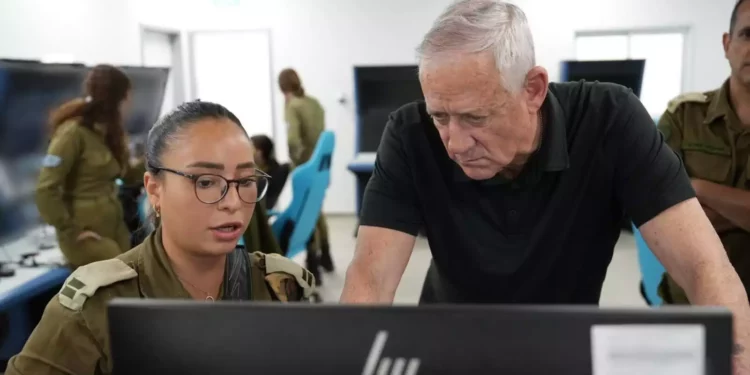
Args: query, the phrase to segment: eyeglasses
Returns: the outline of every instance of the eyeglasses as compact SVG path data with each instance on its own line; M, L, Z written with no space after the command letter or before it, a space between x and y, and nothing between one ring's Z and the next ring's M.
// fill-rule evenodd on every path
M166 171L189 179L193 181L196 198L200 201L207 204L213 204L222 200L226 195L229 189L230 184L235 183L240 200L248 204L256 203L264 197L268 188L268 180L272 177L257 168L255 175L241 179L229 180L221 176L212 174L190 174L171 169L151 166L156 171Z

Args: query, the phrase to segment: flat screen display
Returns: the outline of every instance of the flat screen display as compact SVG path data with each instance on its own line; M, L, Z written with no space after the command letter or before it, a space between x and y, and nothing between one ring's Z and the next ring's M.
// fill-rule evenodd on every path
M636 96L640 97L645 66L645 60L611 60L609 61L569 61L563 62L562 77L562 81L578 81L583 80L591 82L596 81L614 83L630 88Z
M418 67L414 66L393 66L355 67L356 99L358 123L358 152L376 152L390 113L411 102L424 99L418 76Z

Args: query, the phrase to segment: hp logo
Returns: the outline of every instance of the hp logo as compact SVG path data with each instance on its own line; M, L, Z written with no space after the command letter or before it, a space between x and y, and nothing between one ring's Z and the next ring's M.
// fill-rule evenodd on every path
M416 375L421 361L417 358L398 358L394 359L387 357L381 357L384 348L388 337L388 331L379 331L376 336L366 361L362 374L365 375Z

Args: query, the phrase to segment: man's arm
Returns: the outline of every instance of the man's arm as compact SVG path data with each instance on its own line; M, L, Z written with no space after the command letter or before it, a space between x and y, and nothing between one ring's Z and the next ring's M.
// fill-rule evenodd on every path
M734 316L735 338L739 355L736 360L736 373L745 373L750 370L750 352L744 349L750 347L750 309L746 292L736 272L727 257L720 240L696 199L690 199L666 210L641 226L640 231L650 248L676 282L685 290L692 304L703 305L725 306L731 310Z
M743 190L718 184L703 180L698 180L694 179L693 184L698 200L704 205L712 209L736 226L750 232L750 191Z
M636 226L640 228L645 240L673 278L686 292L692 304L725 306L734 314L736 342L743 347L750 345L750 306L743 286L728 258L719 238L702 209L680 158L665 144L664 139L655 129L651 117L637 98L633 94L615 104L619 114L611 127L603 144L614 168L616 192L624 207ZM737 374L747 374L750 370L750 349L735 358Z
M378 150L372 176L366 188L362 204L355 256L347 271L341 302L346 303L391 303L413 249L416 237L422 222L422 217L410 167L407 162L406 149L403 143L405 138L401 133L407 124L402 124L404 117L397 112L392 114L384 131Z
M357 246L354 257L347 271L344 289L341 296L341 303L392 303L399 283L412 253L416 237L411 235L390 229L366 226L361 226L358 233Z

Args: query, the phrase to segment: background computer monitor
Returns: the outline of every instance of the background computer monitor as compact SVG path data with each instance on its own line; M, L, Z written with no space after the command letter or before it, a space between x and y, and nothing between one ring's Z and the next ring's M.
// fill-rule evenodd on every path
M592 374L592 343L602 338L593 339L592 327L599 331L633 324L646 325L653 329L668 327L703 331L705 340L697 343L703 346L696 356L705 362L708 375L731 375L732 316L724 309L683 308L677 309L600 310L596 307L501 307L497 306L369 307L242 303L215 303L183 301L115 300L109 308L109 318L114 374L155 374L172 373L195 374L213 373L232 374L378 374L378 366L398 367L401 371L383 373L414 374L568 374L583 375ZM641 350L665 335L657 334L639 342L637 349ZM685 355L682 351L673 351L672 355ZM677 346L690 340L678 339ZM416 372L406 372L411 367L418 367Z
M163 104L165 91L169 73L169 68L120 66L120 68L127 74L131 81L131 108L127 115L125 124L126 130L131 136L141 136L146 134L158 119Z
M645 66L645 60L611 60L607 61L564 61L562 64L561 81L578 81L583 80L591 82L595 81L615 83L630 88L636 96L640 97Z
M354 67L355 85L356 111L358 131L357 148L359 152L376 152L378 147L390 113L413 101L423 99L423 95L418 77L418 67L414 65L407 66L388 66Z
M24 236L27 230L39 226L41 221L34 199L34 192L39 170L50 138L48 122L51 112L66 102L84 95L84 81L91 67L80 64L55 64L24 60L0 60L0 246ZM137 156L149 130L156 121L162 106L166 84L169 72L168 68L136 67L122 66L123 70L131 80L132 105L125 117L125 127L130 136L131 155Z
M50 64L28 61L0 61L0 159L16 159L31 154L44 152L48 137L48 122L51 111L67 101L82 95L82 87L88 68L79 64Z

